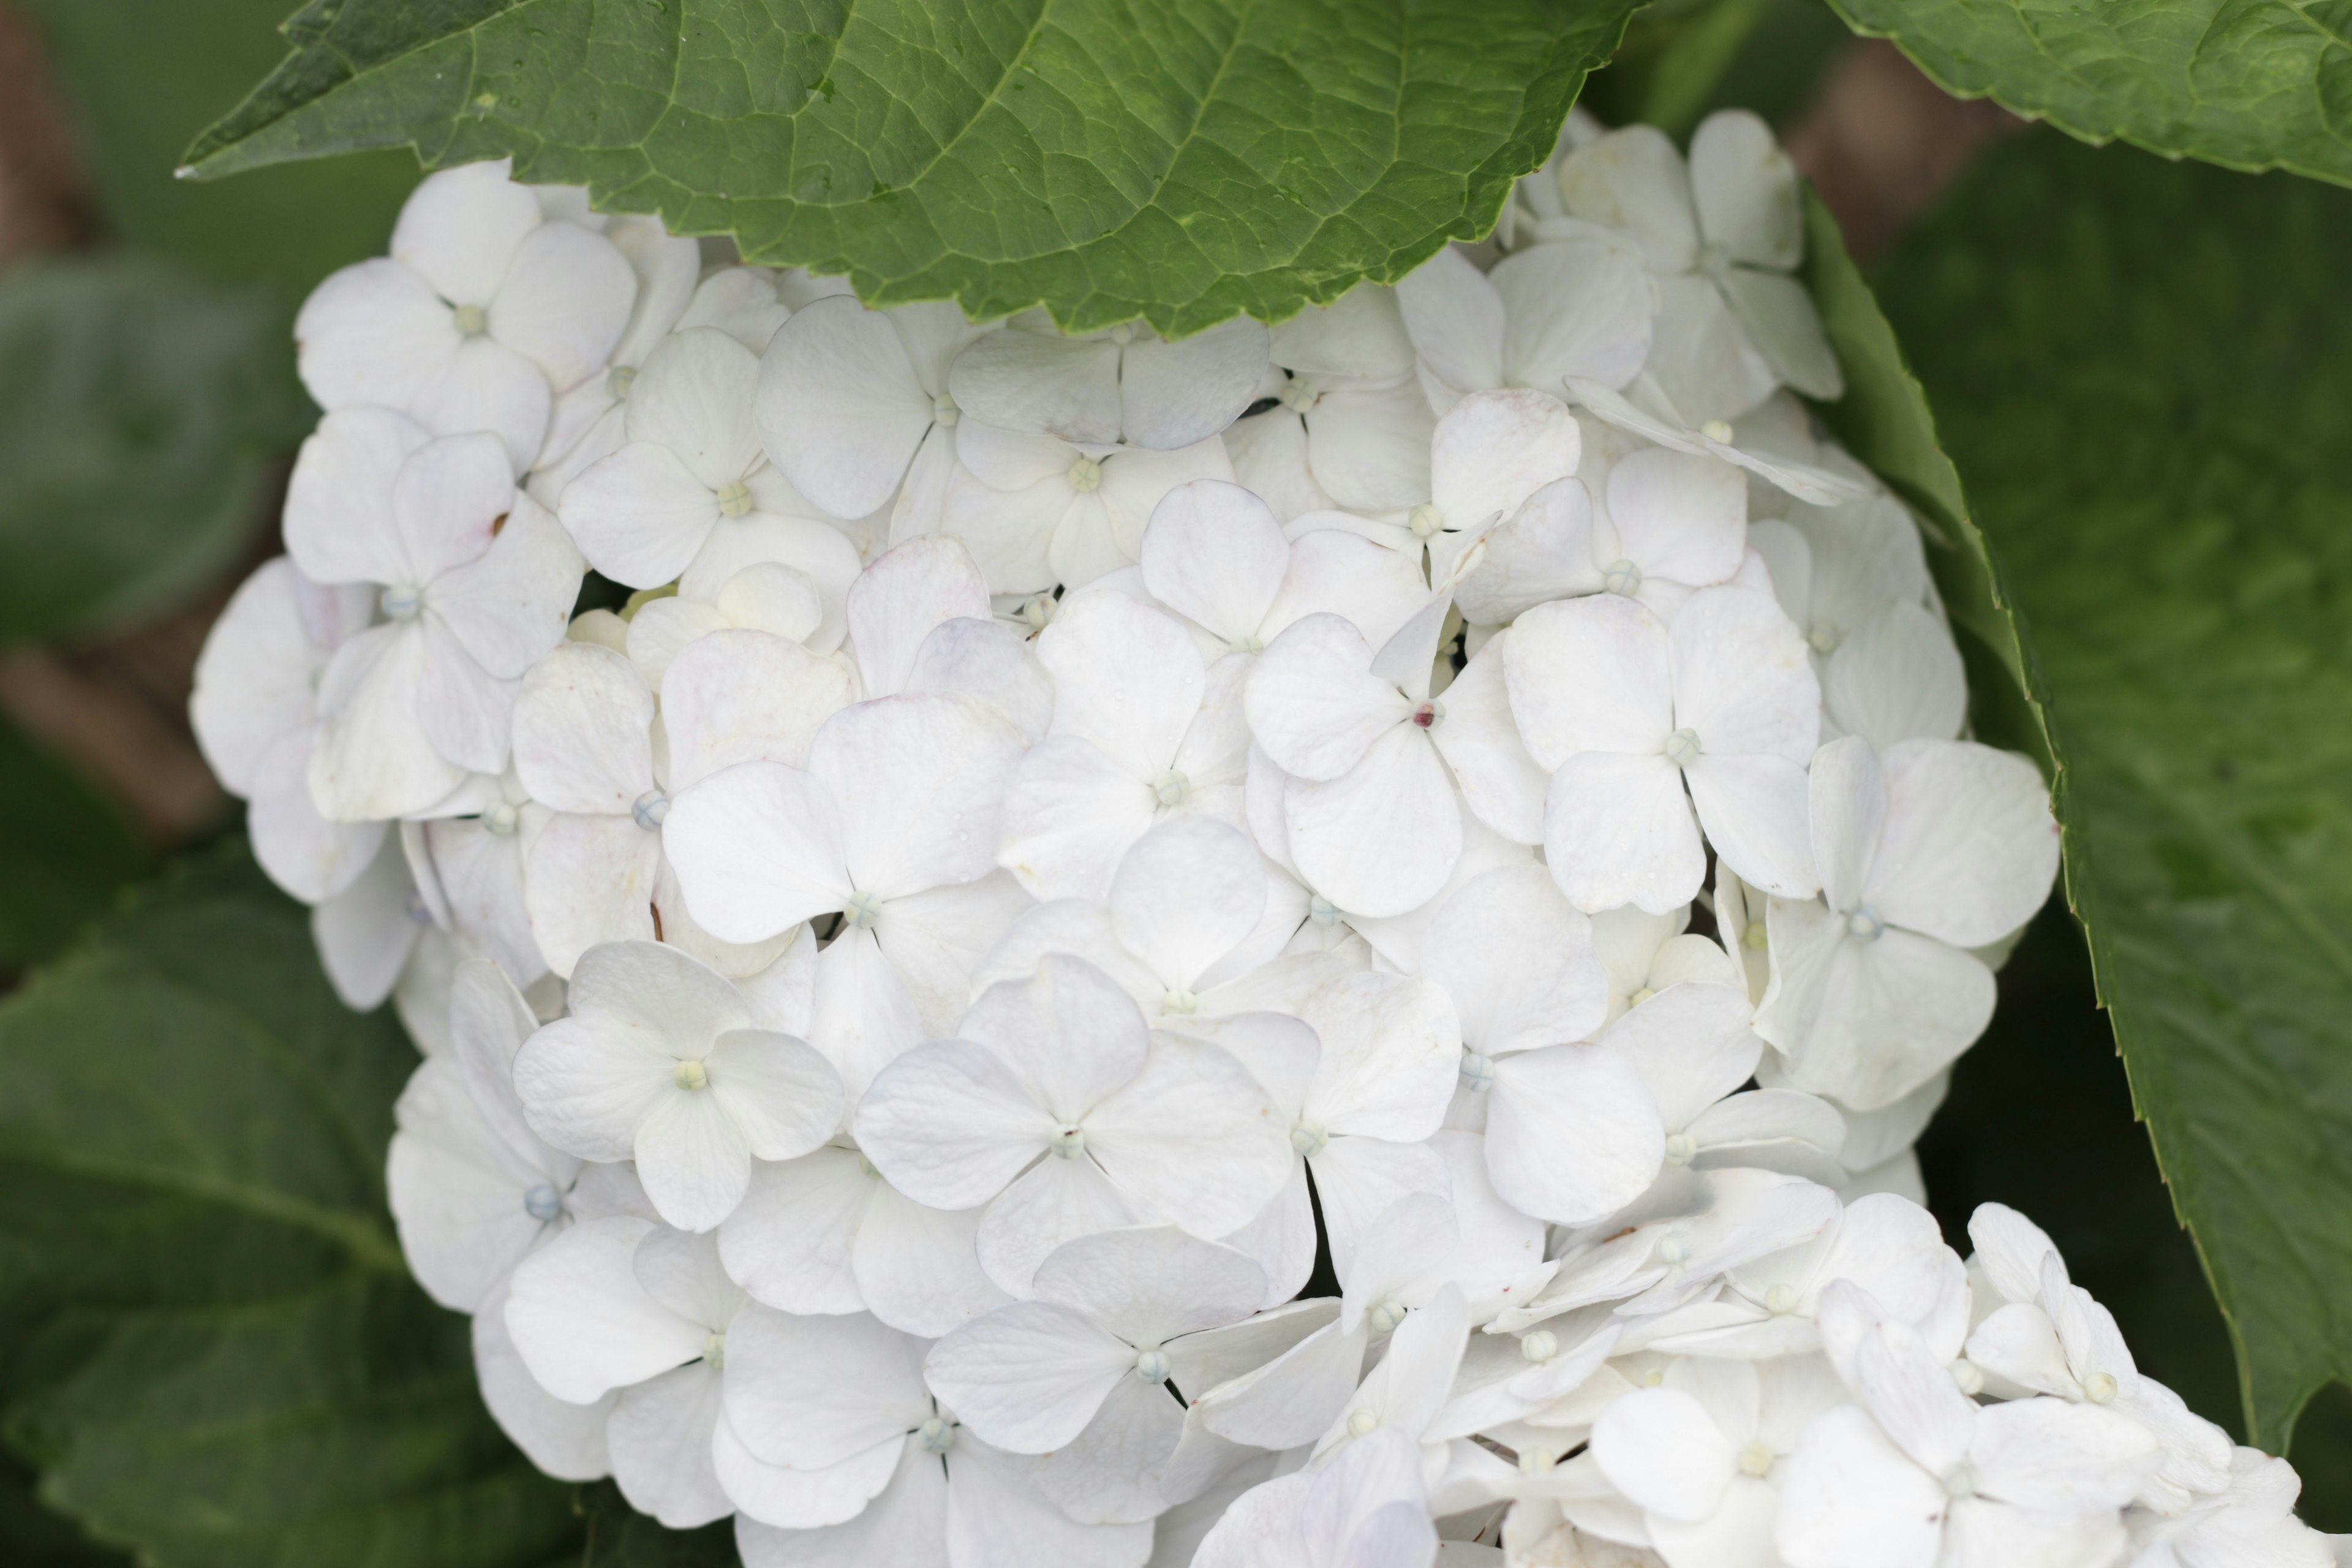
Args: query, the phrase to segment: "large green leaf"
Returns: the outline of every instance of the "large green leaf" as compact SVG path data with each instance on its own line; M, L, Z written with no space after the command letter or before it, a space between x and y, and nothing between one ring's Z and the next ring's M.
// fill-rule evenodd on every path
M0 969L16 968L47 958L62 948L144 868L148 857L120 809L73 770L5 721L0 721L0 798L8 804L0 824Z
M2280 168L2340 183L2352 183L2352 21L2341 5L2284 0L1830 0L1858 32L1893 39L1941 86L1964 97L1990 96L2005 107L2097 143L2117 139L2171 156L2189 156L2247 171Z
M161 1568L274 1568L362 1562L378 1568L531 1568L578 1541L569 1489L541 1477L496 1429L478 1401L463 1321L433 1306L404 1276L384 1209L381 1173L393 1100L416 1058L392 1018L342 1011L320 976L300 910L271 890L240 849L176 874L0 1009L0 1388L9 1444L41 1470L43 1500Z
M1515 178L1544 159L1587 71L1607 58L1638 0L1494 0L1471 10L1449 0L315 0L287 25L295 51L245 104L196 142L187 163L202 177L351 149L410 143L431 167L512 153L520 178L589 184L604 207L659 214L677 233L732 232L751 259L847 274L869 302L950 297L982 318L1044 302L1065 325L1085 330L1142 315L1165 331L1189 332L1242 311L1277 320L1369 277L1391 281L1451 239L1484 234Z
M2352 194L2075 146L2045 134L1990 157L1886 271L1885 301L1918 365L2031 623L2062 756L2068 891L2089 932L2100 995L2112 1013L2140 1112L2239 1345L2249 1430L2259 1442L2282 1445L2313 1390L2352 1374L2352 316L2342 309L2341 259L2352 251Z
M161 610L230 566L255 533L270 476L258 450L281 441L300 421L280 365L286 356L278 311L261 292L205 284L151 258L118 258L24 263L0 272L0 641L128 621Z

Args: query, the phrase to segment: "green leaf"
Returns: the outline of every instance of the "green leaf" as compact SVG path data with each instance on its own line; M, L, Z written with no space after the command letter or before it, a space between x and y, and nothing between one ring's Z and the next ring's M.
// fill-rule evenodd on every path
M2275 167L2338 183L2352 183L2352 32L2342 6L2285 0L1830 0L1859 33L1892 39L1938 84L1961 97L1991 97L2004 107L2098 144L2116 139L2170 156L2189 156L2252 173Z
M1469 11L1451 0L314 0L287 25L294 52L242 106L197 141L186 161L203 177L333 152L409 143L432 168L511 153L520 179L588 184L604 208L659 214L676 233L732 233L751 259L845 274L871 303L952 297L977 318L1044 303L1065 326L1087 330L1142 315L1166 332L1188 333L1243 311L1273 321L1338 296L1363 277L1393 281L1446 241L1485 233L1515 178L1546 157L1586 72L1608 58L1638 0L1496 0Z
M261 293L202 283L154 260L118 257L93 260L24 263L0 272L0 641L129 622L162 610L231 566L257 531L271 475L257 451L295 425L279 367L286 355L275 310Z
M1784 124L1807 103L1832 58L1852 44L1852 34L1822 0L1662 0L1637 13L1616 56L1590 80L1581 101L1608 124L1649 123L1683 141L1709 112L1727 108L1747 109L1777 124Z
M2341 258L2352 250L2352 194L2081 148L2045 134L2001 150L1982 163L1886 271L1884 298L1943 415L1943 427L2031 619L2062 760L2067 882L2156 1151L2238 1343L2249 1433L2267 1447L2285 1444L2305 1401L2327 1380L2352 1377L2352 320L2342 309Z
M403 1273L381 1190L391 1104L416 1059L392 1017L343 1012L320 976L300 910L270 889L239 847L169 878L0 1009L0 1338L7 1442L42 1472L42 1500L162 1568L269 1568L363 1562L379 1568L531 1568L578 1542L569 1489L541 1477L505 1441L479 1404L463 1320L433 1306Z
M383 250L399 205L417 178L413 158L389 152L332 166L280 169L215 190L173 178L188 141L237 100L283 53L274 31L289 0L16 0L35 19L72 115L102 214L117 237L221 282L268 281L287 311L329 270Z
M739 1562L731 1521L688 1531L671 1531L633 1510L610 1481L582 1489L579 1506L587 1524L587 1542L582 1568L735 1568Z
M71 769L5 721L0 721L0 799L7 802L6 816L0 819L0 968L13 968L47 959L64 946L146 868L147 854L118 807Z

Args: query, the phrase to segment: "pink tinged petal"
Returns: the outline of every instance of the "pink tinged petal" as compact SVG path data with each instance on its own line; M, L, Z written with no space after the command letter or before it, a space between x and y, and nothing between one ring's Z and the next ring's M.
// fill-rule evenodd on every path
M1257 1265L1235 1249L1197 1237L1169 1225L1101 1232L1066 1243L1041 1265L1032 1284L1037 1299L1071 1309L1130 1346L1152 1347L1182 1336L1242 1321L1255 1312L1265 1285Z
M878 1073L857 1107L853 1123L859 1146L892 1185L917 1201L942 1208L969 1209L989 1201L1043 1152L1057 1123L1034 1102L1010 1069L991 1051L964 1040L940 1041L908 1051Z
M584 571L584 563L553 515L525 495L517 494L496 538L479 558L446 574L425 589L425 605L487 672L499 679L518 679L561 640Z
M1639 1388L1609 1405L1592 1429L1591 1450L1602 1473L1629 1499L1647 1511L1676 1521L1696 1522L1713 1513L1739 1468L1732 1445L1698 1399L1671 1387Z
M987 1048L1019 1081L1026 1097L1060 1121L1075 1123L1144 1069L1150 1048L1143 1018L1128 994L1102 970L1057 952L1042 956L1033 975L992 985L974 1001L960 1029L964 1038Z
M1486 826L1515 844L1540 843L1549 776L1535 762L1521 741L1509 707L1505 671L1507 632L1483 647L1444 693L1444 714L1430 732L1473 814Z
M855 887L886 899L980 879L992 869L998 809L1009 775L1026 746L1010 721L976 701L950 694L914 693L860 703L835 715L819 731L810 751L809 775L829 786L840 828L841 858Z
M1571 903L1590 912L1631 903L1655 914L1674 910L1692 899L1705 878L1705 857L1698 828L1678 770L1662 755L1629 755L1596 751L1572 755L1554 775L1547 796L1545 849L1550 871Z
M649 356L629 392L627 431L631 443L652 443L673 454L688 474L707 490L715 491L742 480L761 457L751 406L759 376L759 362L752 353L720 331L695 327L671 336Z
M632 1508L672 1530L690 1530L728 1517L735 1508L720 1486L713 1458L714 1435L722 1417L719 1373L709 1366L698 1364L679 1368L622 1392L606 1426L615 1481Z
M1284 808L1291 856L1304 879L1339 907L1370 917L1398 915L1421 907L1442 889L1463 851L1461 809L1444 764L1423 733L1410 725L1397 725L1374 742L1352 768L1327 784L1294 777L1286 787Z
M552 400L545 374L529 360L486 336L465 340L438 370L404 405L409 414L437 436L488 432L499 439L504 448L510 475L520 478L544 445L552 413Z
M506 275L518 245L541 223L541 210L533 193L509 179L509 163L503 160L458 166L426 177L404 203L391 240L391 256L422 275L442 297L457 303L488 304Z
M998 861L1039 899L1107 899L1116 867L1158 814L1152 784L1114 761L1091 742L1075 735L1050 736L1023 756L1008 784L1003 801Z
M922 1376L926 1344L862 1314L803 1318L756 1308L739 1314L727 1330L725 1405L738 1436L762 1462L808 1470L826 1468L901 1437L929 1416L931 1402Z
M883 1490L900 1464L907 1444L898 1433L868 1449L823 1469L797 1469L763 1462L751 1450L723 1412L714 1434L713 1458L717 1478L739 1518L786 1528L811 1529L843 1524L860 1516L873 1498Z
M1950 631L1916 604L1898 601L1888 605L1837 645L1822 677L1827 713L1847 732L1863 735L1882 751L1908 739L1952 740L1958 734L1966 717L1967 695L1965 674Z
M1212 1046L1163 1035L1156 1036L1141 1072L1087 1115L1087 1152L1142 1213L1169 1218L1202 1235L1224 1235L1247 1223L1283 1185L1294 1160L1288 1127L1260 1085L1232 1056Z
M507 1282L502 1280L472 1318L471 1337L477 1377L485 1403L499 1427L540 1469L559 1479L583 1482L602 1479L611 1471L604 1430L614 1399L610 1394L585 1406L556 1399L541 1387L526 1367L507 1330L505 1313Z
M966 416L1009 431L1047 433L1069 441L1108 445L1120 439L1120 349L1105 339L1076 340L1015 327L981 339L958 356L949 372L948 392Z
M395 520L393 500L397 477L409 458L428 444L429 433L405 416L388 408L357 407L331 412L302 445L289 480L283 523L289 551L305 577L322 584L360 582L419 585Z
M391 258L373 258L339 269L320 283L306 300L294 323L299 371L302 383L320 406L331 411L353 406L404 407L441 373L462 342L448 307L414 270Z
M1045 736L1055 703L1052 683L1020 632L1011 626L979 618L959 618L940 624L922 641L908 680L908 690L956 693L983 702L1009 720L1032 745Z
M1034 1478L1036 1461L1003 1455L974 1437L962 1437L953 1454L949 1475L949 1519L945 1560L958 1568L1031 1568L1046 1562L1066 1568L1142 1568L1151 1551L1152 1529L1150 1522L1094 1525L1078 1523L1038 1491Z
M1802 635L1771 598L1742 588L1702 589L1677 613L1670 631L1674 658L1675 722L1696 731L1702 750L1715 754L1769 754L1803 767L1816 748L1820 707L1819 687Z
M1486 1163L1496 1190L1506 1201L1528 1215L1559 1224L1586 1224L1619 1209L1647 1188L1663 1164L1664 1132L1656 1107L1631 1065L1606 1048L1593 1046L1556 1046L1512 1055L1496 1063L1496 1082L1487 1095Z
M946 1530L948 1488L944 1468L937 1458L923 1452L914 1438L902 1441L899 1462L887 1487L857 1516L843 1523L820 1529L782 1530L766 1526L739 1512L736 1523L736 1543L747 1568L869 1568L873 1565L927 1561L939 1555Z
M1423 948L1424 973L1452 998L1462 1039L1486 1056L1582 1038L1596 1031L1608 1013L1608 981L1593 951L1590 920L1568 903L1543 868L1524 864L1485 873L1459 889L1442 904Z
M752 1154L762 1161L791 1160L814 1150L843 1126L846 1106L840 1076L826 1059L806 1043L784 1035L761 1030L740 1030L719 1035L706 1059L710 1094L742 1131Z
M1630 454L1612 466L1607 481L1609 511L1624 554L1638 563L1643 574L1696 586L1722 583L1738 570L1743 557L1747 504L1747 482L1738 469L1714 458L1651 447Z
M1749 884L1780 898L1809 898L1819 887L1808 830L1807 778L1803 765L1769 754L1702 754L1684 770L1700 824L1721 861Z
M1690 143L1690 184L1702 232L1709 243L1723 246L1734 261L1780 271L1793 270L1803 258L1803 232L1796 171L1763 120L1746 110L1727 110L1711 114L1698 125Z
M1431 447L1431 492L1444 529L1476 533L1513 515L1536 490L1575 473L1580 451L1580 430L1567 405L1549 392L1515 388L1469 394L1436 423Z
M884 1322L910 1333L933 1339L1011 1299L982 1272L976 1250L981 1211L942 1211L921 1205L877 1182L877 1191L856 1238L852 1265L867 1309Z
M1160 1384L1146 1384L1130 1374L1115 1383L1092 1419L1076 1438L1041 1458L1034 1473L1039 1490L1076 1520L1087 1524L1150 1522L1168 1507L1161 1485L1185 1426L1185 1411Z
M505 770L509 756L512 708L520 691L520 679L499 679L482 668L437 616L425 616L418 620L425 658L417 691L418 715L429 744L439 755L473 773L496 775Z
M1192 446L1225 428L1250 403L1265 374L1269 352L1266 328L1245 318L1237 318L1174 343L1142 337L1126 346L1120 363L1120 395L1124 439L1145 449L1168 450Z
M1431 494L1430 447L1434 426L1425 395L1412 379L1380 390L1336 389L1323 394L1307 420L1307 461L1318 484L1341 507L1372 513L1409 508Z
M1810 837L1823 895L1831 909L1843 916L1860 906L1885 823L1887 804L1885 773L1868 740L1851 735L1825 744L1814 756L1808 776Z
M1505 307L1494 283L1466 257L1447 247L1397 284L1396 296L1404 326L1420 358L1441 383L1458 391L1496 386L1503 384L1502 369Z
M511 1341L534 1379L550 1393L574 1405L588 1405L614 1389L634 1384L700 1356L709 1329L656 1302L635 1278L633 1260L640 1241L657 1228L647 1219L612 1217L577 1223L523 1260L515 1272L503 1312Z
M940 625L960 618L987 619L991 614L986 583L966 547L951 537L935 535L909 541L878 558L850 587L847 602L849 642L863 677L865 696L878 697L906 689L920 645Z
M633 587L652 587L676 579L699 551L721 516L716 497L668 447L634 441L582 472L564 490L558 508L562 521L591 564L606 575Z
M933 1346L923 1367L929 1385L971 1431L995 1445L1023 1453L1045 1454L1076 1438L1118 1381L1133 1375L1137 1352L1078 1310L1038 1300L1011 1303L961 1326Z
M307 767L311 800L329 821L360 821L400 816L427 808L462 784L467 770L439 754L429 737L421 708L432 657L423 626L394 625L374 628L342 645L320 679L320 725Z
M1810 1427L1785 1463L1781 1502L1773 1540L1792 1568L1930 1568L1936 1563L1948 1500L1942 1488L1895 1447L1861 1407L1841 1406L1823 1415Z
M541 952L550 969L568 978L587 950L604 942L655 940L652 909L661 856L661 839L639 827L632 817L562 814L551 817L528 850L524 888L526 906Z
M1638 374L1650 352L1654 289L1637 247L1628 240L1600 229L1581 229L1574 238L1534 246L1503 260L1488 276L1511 323L1504 352L1504 377L1514 384L1550 390L1572 377L1622 388Z
M2045 784L2031 760L1969 742L1923 741L1901 742L1885 754L1888 796L1886 829L1864 896L1887 921L1964 948L1984 945L2023 924L2045 900L2057 871L2059 838Z
M1139 1212L1092 1158L1045 1158L1013 1181L983 1213L975 1240L978 1260L990 1281L1011 1295L1027 1295L1036 1268L1054 1250L1070 1239L1105 1230L1145 1223L1162 1217Z
M835 1314L856 1312L866 1307L851 1263L853 1245L880 1181L862 1169L862 1159L855 1151L827 1146L793 1161L755 1163L746 1197L720 1226L717 1241L726 1270L758 1301L788 1313Z
M1383 1139L1401 1143L1417 1142L1436 1131L1457 1076L1462 1037L1454 1009L1441 987L1421 978L1367 972L1336 978L1317 990L1299 1008L1300 1017L1313 1027L1322 1045L1318 1063L1301 1113L1328 1131Z
M1139 553L1145 584L1159 601L1230 644L1256 636L1285 579L1291 550L1266 503L1240 486L1218 480L1196 480L1170 490L1153 511Z
M843 864L843 833L832 792L812 773L774 763L753 762L736 764L700 781L673 800L663 826L663 847L698 923L722 940L745 942L764 940L814 916L841 908L852 891Z
M495 298L488 301L487 326L490 336L537 363L556 390L569 390L603 368L626 327L638 288L636 274L621 250L603 235L576 225L550 222L530 232L517 247Z
M1503 657L1505 682L1522 738L1538 765L1553 772L1581 752L1659 754L1678 717L1667 629L1647 609L1620 595L1605 595L1541 605L1513 624Z
M1172 990L1189 991L1201 976L1252 933L1267 901L1264 861L1250 840L1237 830L1208 818L1186 816L1169 819L1139 838L1121 860L1108 895L1114 927L1129 950L1148 961Z
M801 645L763 631L723 629L699 638L675 656L663 678L661 711L669 750L668 787L677 794L735 763L758 761L804 767L815 735L825 721L848 705L854 696L849 674L837 660L813 654Z

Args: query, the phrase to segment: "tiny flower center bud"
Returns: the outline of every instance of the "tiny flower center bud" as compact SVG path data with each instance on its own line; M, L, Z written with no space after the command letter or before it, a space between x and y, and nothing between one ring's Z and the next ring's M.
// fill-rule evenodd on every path
M1701 752L1700 741L1695 731L1688 728L1678 728L1666 738L1664 747L1664 755L1677 767L1687 767L1696 761Z
M1196 1012L1199 1005L1196 994L1188 989L1176 987L1166 990L1161 1000L1161 1011L1166 1014L1188 1016Z
M421 607L421 591L415 584L387 585L379 595L379 609L390 620L402 620L412 618L418 614Z
M723 1368L725 1356L725 1336L723 1332L714 1331L706 1336L702 1348L702 1360L715 1369Z
M1310 1157L1321 1152L1328 1143L1329 1134L1322 1125L1309 1119L1301 1119L1290 1131L1290 1143L1296 1152L1303 1157Z
M1041 629L1052 621L1057 602L1050 592L1041 591L1024 600L1017 614L1020 619L1034 628Z
M1424 730L1433 729L1444 718L1444 703L1433 699L1424 700L1416 705L1411 716L1411 723Z
M1304 376L1293 376L1276 400L1284 406L1295 412L1303 412L1312 407L1320 398L1323 389L1313 379Z
M1807 642L1816 651L1825 655L1834 650L1843 639L1842 630L1833 623L1824 619L1814 621L1807 631Z
M1347 1421L1347 1432L1350 1437L1363 1437L1378 1427L1380 1424L1377 1413L1369 1408L1360 1406L1350 1412Z
M1627 1002L1629 1009L1645 1003L1656 994L1654 988L1645 985L1638 988L1628 995Z
M1741 1472L1751 1477L1761 1478L1767 1475L1774 1463L1775 1456L1770 1448L1759 1441L1751 1440L1740 1447L1738 1454L1738 1464Z
M933 1415L923 1422L917 1431L919 1445L925 1452L934 1455L944 1455L953 1447L955 1425L940 1416Z
M1090 493L1098 489L1101 484L1102 466L1097 460L1081 455L1074 460L1066 471L1066 480L1072 489L1080 493Z
M1685 1131L1668 1135L1664 1142L1664 1159L1668 1163L1678 1166L1686 1165L1694 1159L1698 1150L1696 1140Z
M1518 1453L1517 1465L1523 1474L1533 1475L1544 1473L1555 1468L1559 1462L1558 1456L1543 1449L1523 1448Z
M1135 327L1130 323L1122 323L1109 330L1108 336L1109 341L1116 345L1123 347L1134 342L1137 334Z
M1520 1350L1525 1360L1538 1364L1547 1363L1556 1358L1559 1352L1558 1338L1552 1331L1539 1329L1525 1336L1520 1342Z
M1700 427L1700 433L1709 440L1721 444L1730 444L1734 436L1733 426L1727 422L1718 418L1705 422Z
M1066 1160L1080 1157L1086 1147L1086 1135L1083 1127L1074 1123L1059 1126L1048 1140L1048 1149L1056 1157Z
M541 1223L552 1222L562 1211L562 1196L551 1184L541 1183L530 1187L523 1196L523 1207L528 1216Z
M1631 596L1638 591L1643 582L1643 574L1638 564L1629 559L1620 558L1604 569L1604 591L1622 596Z
M1408 1309L1402 1304L1391 1299L1383 1299L1372 1306L1366 1314L1366 1321L1374 1331L1382 1334L1393 1332L1407 1316Z
M1181 772L1171 768L1162 773L1152 784L1155 799L1161 807L1173 807L1179 805L1187 797L1191 786L1188 776Z
M631 809L632 816L641 828L648 832L659 829L670 809L669 796L657 789L646 791L633 802Z
M1443 529L1443 514L1433 504L1423 503L1412 508L1407 516L1408 525L1416 537L1426 541Z
M1483 1093L1492 1089L1496 1079L1496 1067L1492 1058L1475 1052L1465 1051L1458 1068L1459 1081L1463 1087L1475 1093Z
M452 314L452 324L462 338L472 338L483 335L487 330L487 311L482 306L464 304L454 308Z
M673 1066L672 1076L673 1085L684 1090L698 1091L706 1089L709 1081L707 1067L703 1060L697 1058L684 1058L677 1061Z
M2114 1401L2118 1393L2118 1383L2113 1375L2103 1371L2094 1373L2084 1381L2085 1397L2090 1403L2105 1405Z
M609 369L606 377L607 390L610 395L617 401L626 397L638 374L635 367L616 363Z
M1798 1294L1790 1285L1781 1281L1769 1287L1765 1294L1764 1301L1768 1310L1777 1316L1785 1316L1794 1311L1798 1304Z
M501 801L480 816L481 826L494 836L506 837L513 835L518 830L520 816L519 808L512 803Z
M1689 1253L1685 1245L1678 1237L1669 1237L1659 1242L1654 1254L1657 1261L1670 1268L1678 1267L1688 1260Z
M413 888L409 892L404 905L404 911L411 921L421 927L432 926L435 922L432 913L418 892Z
M859 891L852 894L844 906L845 921L851 929L868 930L877 925L881 911L881 901L877 895L869 891Z
M1139 1381L1153 1384L1164 1383L1170 1375L1170 1362L1165 1352L1156 1348L1140 1352L1136 1360L1134 1373Z
M1974 1497L1978 1488L1978 1478L1972 1465L1963 1460L1943 1478L1944 1489L1956 1500Z
M1761 952L1768 946L1768 930L1760 921L1746 926L1741 937L1741 944L1749 951Z
M715 492L715 498L719 510L723 516L731 518L743 516L752 510L752 495L744 481L739 479L728 482Z
M1640 1385L1646 1387L1657 1387L1663 1385L1664 1369L1653 1368L1643 1373Z
M1310 899L1309 918L1315 922L1328 927L1339 923L1340 917L1339 910L1318 893Z
M866 1178L879 1179L879 1172L861 1151L858 1155L858 1163L861 1174Z
M960 407L947 394L941 394L934 399L934 422L940 426L952 428L960 421Z
M1848 932L1854 940L1864 942L1874 942L1884 933L1885 923L1874 909L1866 906L1854 910L1847 918L1846 924Z
M1265 642L1254 634L1232 639L1227 645L1229 651L1247 655L1253 655L1264 651Z
M1701 247L1696 257L1695 269L1703 274L1718 277L1729 268L1731 259L1727 247L1719 244L1707 244Z
M1985 1384L1982 1372L1971 1362L1962 1357L1951 1364L1949 1371L1955 1384L1963 1394L1972 1397L1980 1392Z

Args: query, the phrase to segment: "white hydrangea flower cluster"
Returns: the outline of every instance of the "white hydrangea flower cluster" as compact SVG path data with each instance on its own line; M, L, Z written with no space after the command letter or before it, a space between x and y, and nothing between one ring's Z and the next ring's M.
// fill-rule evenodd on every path
M313 906L324 963L352 1005L396 997L425 1058L399 1106L390 1192L417 1278L472 1325L490 1409L550 1474L615 1479L633 1505L677 1528L731 1517L750 1566L1663 1564L1684 1568L2326 1563L2284 1463L2240 1448L2150 1379L2028 1221L1988 1205L1964 1265L1924 1208L1911 1144L1994 1005L1993 963L2052 889L2057 833L2032 763L1966 740L1963 673L1906 508L1815 428L1793 393L1836 396L1840 374L1803 289L1796 176L1760 121L1718 114L1684 154L1657 132L1581 122L1514 201L1500 238L1271 329L1243 320L1173 343L1135 327L1070 338L1040 318L972 326L949 304L872 310L825 281L755 268L483 163L427 178L403 212L389 256L330 278L298 321L302 376L327 413L295 468L280 558L239 590L200 666L194 721L271 876ZM625 608L572 614L588 567L632 593Z

